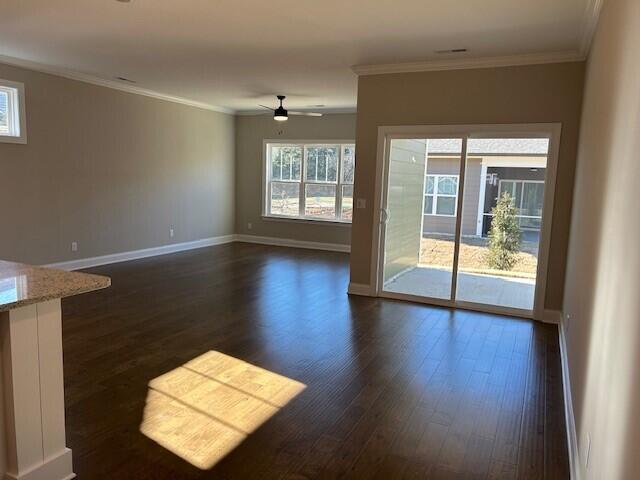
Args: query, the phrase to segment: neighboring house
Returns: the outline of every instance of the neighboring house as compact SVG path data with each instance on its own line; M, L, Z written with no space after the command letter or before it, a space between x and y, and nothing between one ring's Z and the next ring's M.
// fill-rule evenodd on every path
M537 239L541 226L544 186L548 149L548 141L544 139L473 139L468 142L468 160L466 168L466 181L462 214L462 234L468 236L487 236L491 222L491 212L499 197L506 191L515 199L519 223L527 238ZM456 221L455 214L458 202L458 186L460 163L460 140L429 140L428 149L423 210L423 233L454 234Z

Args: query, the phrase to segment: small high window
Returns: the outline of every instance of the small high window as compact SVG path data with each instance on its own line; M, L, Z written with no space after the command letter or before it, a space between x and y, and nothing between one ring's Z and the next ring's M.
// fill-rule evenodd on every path
M24 84L0 79L0 142L17 143L26 143L26 118L24 96Z

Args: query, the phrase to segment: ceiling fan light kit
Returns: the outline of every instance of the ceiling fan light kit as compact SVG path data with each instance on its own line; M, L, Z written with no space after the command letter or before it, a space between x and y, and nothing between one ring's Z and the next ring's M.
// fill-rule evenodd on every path
M289 117L289 113L293 115L320 117L322 116L322 113L310 112L290 112L283 107L283 102L286 97L283 95L277 95L277 99L279 100L280 104L276 109L263 105L259 105L262 107L271 110L273 110L274 114L273 119L280 122L287 121Z
M284 109L283 105L283 101L286 97L282 95L278 95L277 97L280 102L280 103L279 107L274 110L274 120L279 121L287 121L288 119L288 113L286 109Z

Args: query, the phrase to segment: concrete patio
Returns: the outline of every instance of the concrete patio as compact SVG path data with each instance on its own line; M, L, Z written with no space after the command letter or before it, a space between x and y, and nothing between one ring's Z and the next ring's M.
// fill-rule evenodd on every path
M461 301L493 305L512 308L529 310L533 309L535 286L535 280L531 279L458 272L457 300ZM418 266L401 274L385 284L385 291L441 299L450 299L452 275L451 269Z

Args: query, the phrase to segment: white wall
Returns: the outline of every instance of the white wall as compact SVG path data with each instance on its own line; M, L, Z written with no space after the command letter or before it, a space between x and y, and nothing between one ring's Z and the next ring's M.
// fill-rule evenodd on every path
M564 313L571 316L565 323L569 369L578 443L577 468L583 480L630 480L640 478L640 217L637 198L640 179L640 0L605 0L588 66L578 158L564 303ZM589 462L586 466L589 437L592 441Z

